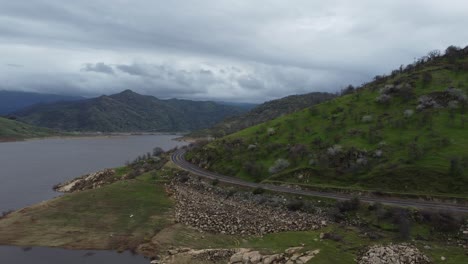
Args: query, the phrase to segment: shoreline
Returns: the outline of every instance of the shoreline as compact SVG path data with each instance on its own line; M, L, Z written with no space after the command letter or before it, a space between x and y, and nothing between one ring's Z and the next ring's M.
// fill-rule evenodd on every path
M0 138L0 144L3 143L19 142L39 140L52 139L74 139L97 138L107 138L118 137L137 136L160 135L169 135L180 136L180 137L172 139L178 141L184 141L177 139L183 137L184 132L121 132L101 133L95 132L97 133L89 133L71 134L57 135L41 137L21 138Z

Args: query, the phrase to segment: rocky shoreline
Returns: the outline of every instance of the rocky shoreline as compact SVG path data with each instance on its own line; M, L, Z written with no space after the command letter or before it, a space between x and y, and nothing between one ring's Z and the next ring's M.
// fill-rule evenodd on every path
M59 192L66 193L72 193L77 191L81 191L90 189L94 189L104 185L110 184L117 181L123 179L116 176L115 170L111 169L106 169L101 171L90 173L71 180L67 182L58 184L53 187L54 190Z

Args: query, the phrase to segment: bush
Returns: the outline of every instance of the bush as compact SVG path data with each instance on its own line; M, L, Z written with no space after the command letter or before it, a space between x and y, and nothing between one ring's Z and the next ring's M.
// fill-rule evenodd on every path
M327 150L327 154L330 156L334 156L342 152L342 147L339 145L335 145L333 146L328 148Z
M394 209L392 213L394 218L393 221L398 227L399 237L402 239L409 239L411 231L411 223L408 210L402 209Z
M286 206L288 209L288 210L292 211L296 211L300 210L304 206L304 202L301 200L292 200L288 202Z
M388 104L390 103L392 98L391 96L386 94L384 94L377 96L375 100L377 103L384 104Z
M363 121L361 122L367 123L372 122L373 118L372 115L366 115L364 116L363 116L361 120Z
M254 195L258 195L264 193L265 191L263 188L259 187L255 188L252 192Z
M410 109L406 109L403 114L404 114L405 119L406 118L410 118L409 117L413 116L414 112L414 110Z
M350 211L357 211L355 210L359 209L360 203L360 201L358 197L351 198L353 199L337 202L336 207L337 205L338 210L342 213Z
M334 233L324 233L323 238L323 239L327 239L332 240L338 242L343 240L343 237L341 235Z
M0 215L0 219L1 219L7 216L13 212L13 210L6 210L8 211L3 211Z
M220 181L218 180L220 179L216 179L212 180L211 184L214 186L218 185Z
M278 173L279 172L285 169L290 165L289 161L279 158L281 159L276 160L274 165L269 168L269 172L272 174Z
M159 147L155 147L153 150L153 151L152 155L154 156L158 156L164 153L164 150L163 149Z
M442 232L454 232L458 231L460 227L463 223L463 217L452 212L446 211L439 211L441 212L433 211L428 211L426 210L421 212L423 222L427 223L435 230Z

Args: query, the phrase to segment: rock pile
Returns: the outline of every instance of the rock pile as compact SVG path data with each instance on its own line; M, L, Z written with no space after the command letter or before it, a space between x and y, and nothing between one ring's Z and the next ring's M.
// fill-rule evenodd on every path
M391 244L386 246L378 245L371 246L368 250L363 253L358 259L358 264L391 264L395 263L406 264L422 264L431 263L428 257L421 253L416 247L406 244Z
M57 185L53 187L54 190L59 192L70 193L85 190L92 189L115 182L120 179L115 176L115 170L111 169L106 169L104 170L84 175L67 182Z
M314 214L297 211L290 211L284 205L271 206L267 203L260 204L250 199L243 199L242 197L234 195L228 197L224 195L217 193L209 188L203 188L202 184L190 182L183 183L175 181L168 187L176 199L175 212L176 221L196 228L203 231L226 234L257 235L286 231L293 231L314 230L326 225L325 217L319 212Z
M152 264L198 263L217 263L240 264L302 264L306 263L317 255L321 250L312 250L304 252L303 247L288 248L284 253L264 255L257 251L245 248L233 249L205 249L197 250L185 248L172 250L169 250L167 255L157 260L152 260Z
M199 249L199 250L187 248L181 248L179 249L175 249L169 250L165 256L161 257L161 259L151 261L152 264L192 263L194 262L199 263L225 263L229 260L230 256L237 252L235 249Z
M268 255L263 255L258 251L252 251L248 249L240 249L236 254L232 255L228 263L231 264L295 264L302 264L306 263L317 255L321 250L313 250L302 252L303 247L295 247L287 249L284 253Z

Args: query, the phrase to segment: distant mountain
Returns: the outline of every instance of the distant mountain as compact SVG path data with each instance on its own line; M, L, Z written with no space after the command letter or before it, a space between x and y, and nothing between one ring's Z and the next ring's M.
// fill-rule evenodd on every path
M216 101L218 103L223 105L234 106L239 107L247 111L248 111L254 108L260 104L249 103L245 103L239 102L241 103L234 102Z
M187 131L209 127L227 117L246 112L242 108L224 105L208 101L196 101L172 99L168 100L161 100L152 96L141 95L129 90L109 96L104 95L96 98L72 102L61 102L48 104L36 105L14 113L18 120L31 124L64 131L98 131L107 132L154 131Z
M333 94L321 92L315 92L311 93L298 95L292 95L280 99L269 101L255 107L246 113L244 114L226 119L210 128L193 132L187 136L198 137L210 136L219 137L230 134L251 126L255 125L274 119L283 115L289 114L328 100L332 99L336 96Z
M34 137L43 137L47 136L58 135L58 133L49 129L36 127L13 120L5 118L0 118L0 142L4 141L17 140Z
M0 115L5 115L19 110L39 103L47 103L63 101L75 101L84 99L83 97L73 96L69 96L53 94L46 94L30 92L10 91L0 90Z

